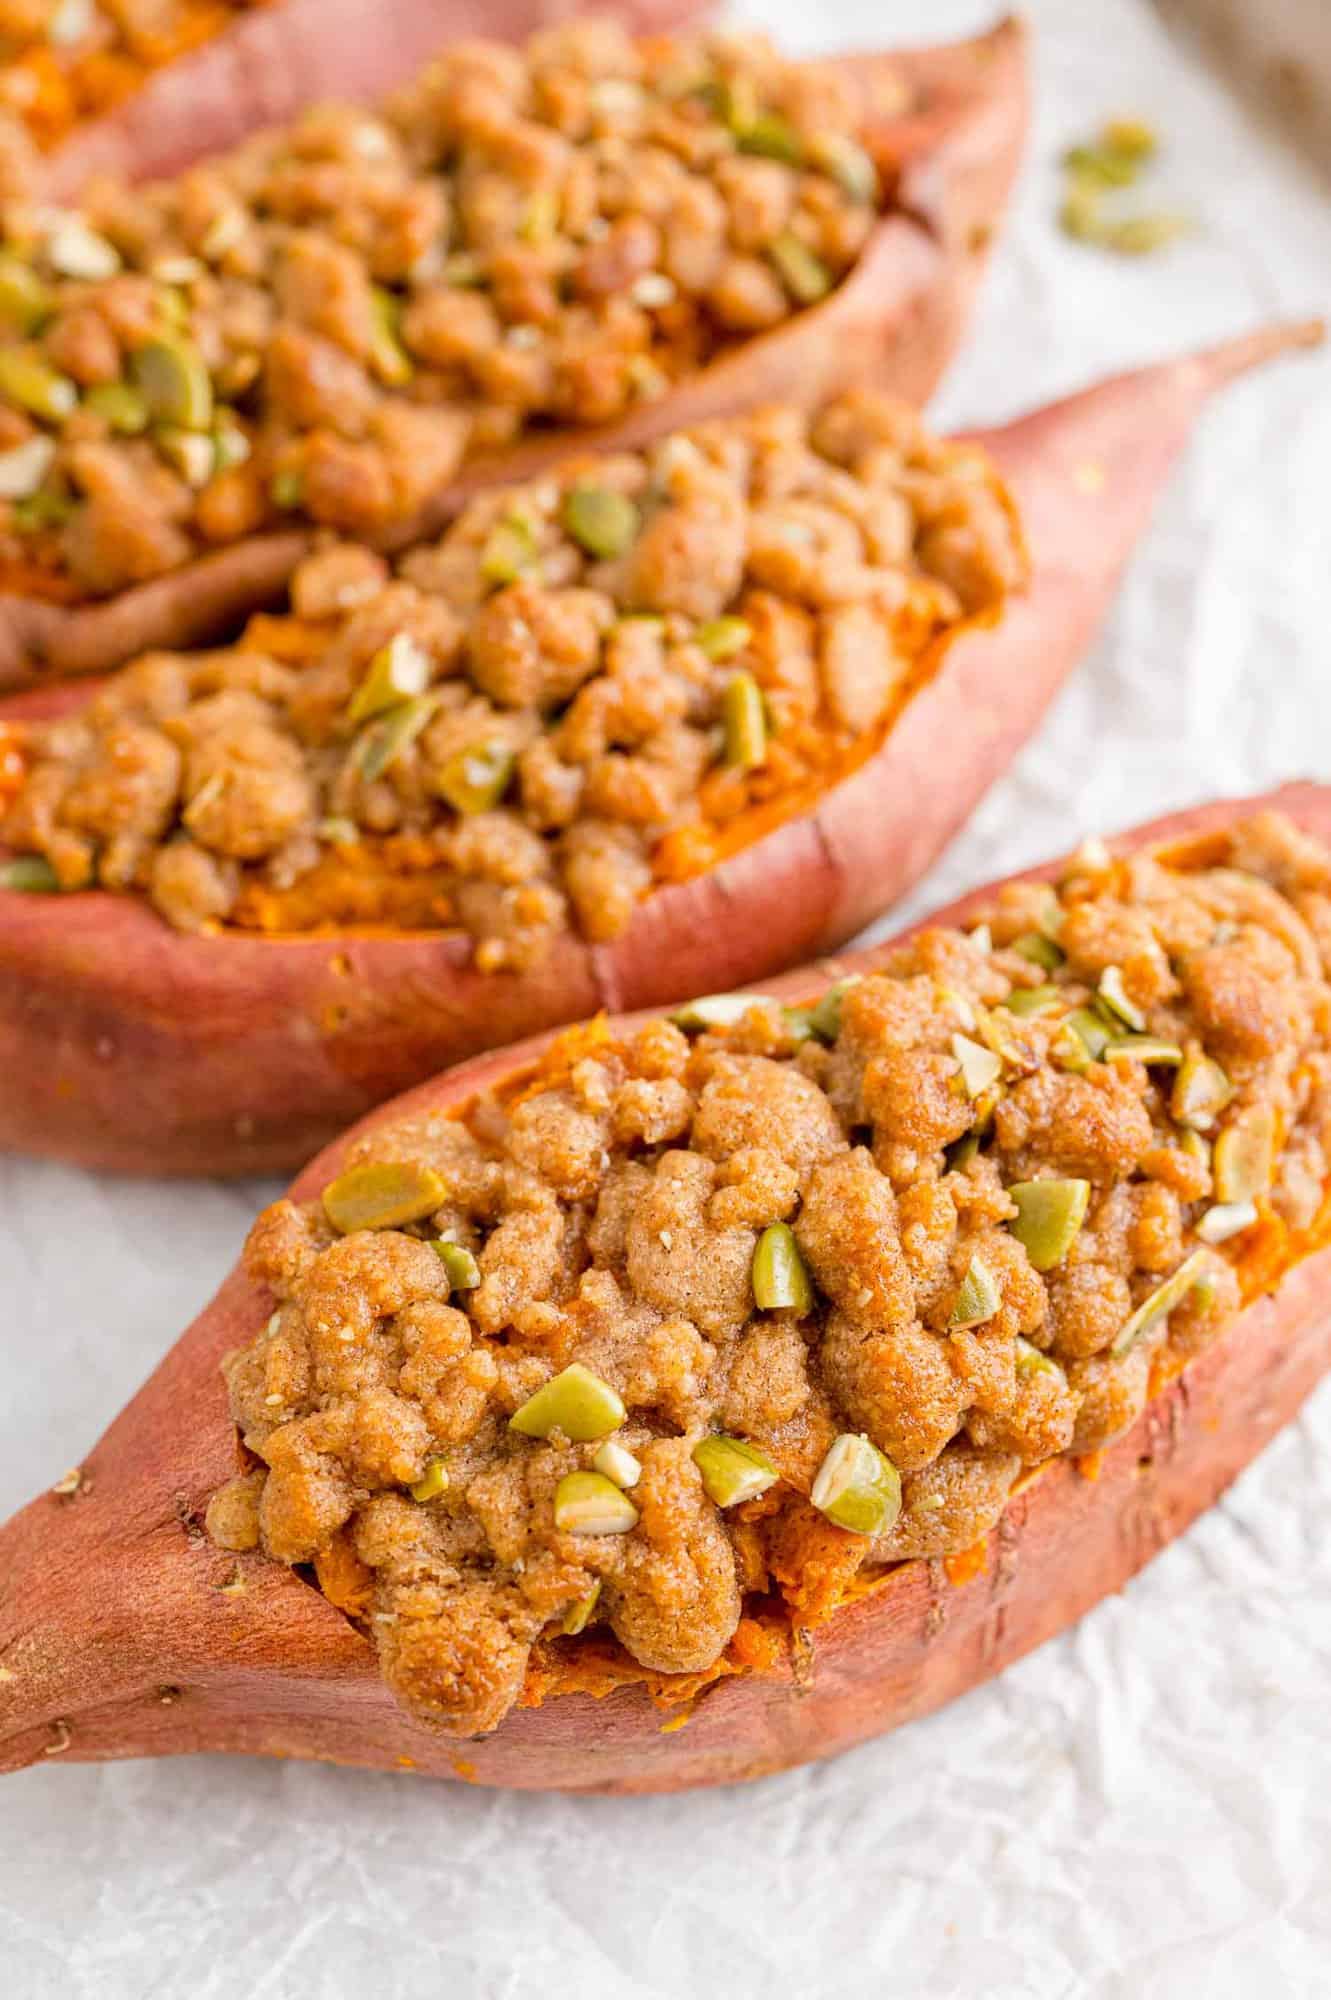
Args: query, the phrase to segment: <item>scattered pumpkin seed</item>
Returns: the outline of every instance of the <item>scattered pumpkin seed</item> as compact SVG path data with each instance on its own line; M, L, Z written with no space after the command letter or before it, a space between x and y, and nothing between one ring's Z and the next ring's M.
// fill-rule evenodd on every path
M1147 1024L1145 1014L1130 998L1125 990L1122 969L1115 965L1110 965L1102 972L1097 989L1099 999L1108 1010L1129 1029L1138 1032L1144 1031Z
M669 1014L668 1019L687 1034L734 1027L754 1005L772 1004L768 996L755 993L727 993L703 996L687 1003Z
M13 502L12 523L16 531L24 535L35 534L60 527L73 515L74 502L64 494L42 489L27 498Z
M1245 1203L1266 1192L1270 1187L1274 1169L1276 1131L1274 1113L1268 1105L1258 1105L1244 1112L1217 1136L1213 1150L1213 1172L1216 1196L1221 1204Z
M1206 1270L1206 1255L1204 1251L1194 1251L1185 1259L1172 1276L1154 1289L1129 1317L1109 1350L1113 1358L1120 1359L1132 1350L1138 1340L1171 1312L1185 1297Z
M492 740L458 751L445 762L433 780L434 790L459 813L472 814L491 810L498 806L512 779L516 766L516 756L507 744Z
M804 149L800 136L788 120L774 112L761 112L738 123L732 105L732 123L738 148L742 153L775 160L797 166L804 162Z
M957 1292L948 1322L950 1331L959 1331L986 1322L995 1316L1002 1304L1002 1292L992 1273L978 1256L972 1256Z
M394 294L379 286L372 286L370 299L371 323L369 352L371 364L376 375L388 386L402 387L412 380L415 371L411 358L400 337L401 303Z
M854 974L835 982L809 1010L809 1023L813 1034L829 1046L834 1044L839 1036L845 996L853 986L859 983L862 975Z
M564 1475L557 1484L554 1497L554 1521L556 1530L597 1536L626 1534L636 1526L639 1518L638 1509L614 1483L603 1475L592 1471L578 1471Z
M192 341L177 333L163 333L136 349L130 357L131 374L154 421L200 432L209 428L213 413L213 393L211 379L201 354Z
M722 720L725 764L731 768L746 770L759 767L767 760L767 722L762 695L754 676L741 668L730 675L722 692Z
M523 204L518 225L518 234L522 241L535 244L547 242L556 234L559 218L559 200L553 188L543 187L534 191Z
M215 444L211 434L170 425L160 425L155 430L153 440L160 455L193 490L201 489L212 478L215 467Z
M893 1525L901 1510L901 1478L893 1462L862 1434L840 1434L829 1449L814 1480L810 1496L813 1505L837 1525L849 1531L870 1536L883 1534Z
M1008 1221L1008 1228L1024 1248L1032 1267L1043 1274L1063 1262L1081 1229L1089 1205L1090 1183L1083 1178L1039 1179L1011 1184L1006 1191L1017 1208L1017 1215Z
M536 537L530 518L515 511L507 514L492 528L481 551L480 570L484 581L500 586L514 582L529 568L537 553Z
M1049 971L1057 969L1064 961L1064 953L1052 939L1041 932L1033 930L1025 933L1014 940L1009 948L1029 962Z
M584 1595L573 1603L565 1614L560 1627L561 1633L566 1636L577 1636L585 1629L591 1618L601 1596L602 1584L598 1577Z
M213 427L214 465L215 472L222 473L247 462L253 453L249 436L237 420L228 413L223 413Z
M1258 1219L1258 1210L1252 1200L1212 1204L1196 1223L1196 1234L1205 1244L1218 1245L1254 1226Z
M112 430L123 435L139 435L149 427L150 415L146 401L141 392L128 382L119 380L92 386L84 394L84 406L102 417Z
M439 702L436 695L426 694L401 702L370 726L357 741L357 758L364 781L375 783L423 731L436 711Z
M726 1435L713 1435L702 1439L695 1447L691 1455L699 1470L705 1492L717 1507L725 1509L756 1497L770 1488L781 1476L768 1456L746 1440Z
M1124 218L1104 225L1096 239L1101 245L1120 254L1133 256L1149 254L1191 232L1193 226L1188 217L1172 212L1160 211Z
M361 1230L395 1228L425 1218L441 1205L447 1194L446 1182L433 1169L410 1162L371 1162L349 1168L325 1188L321 1201L328 1220L342 1235Z
M565 529L584 551L598 559L609 560L623 555L635 540L641 523L638 509L627 496L610 488L580 483L569 490L564 500L562 518Z
M438 1497L449 1488L449 1479L444 1460L435 1457L428 1460L421 1477L409 1488L412 1498L421 1503L426 1503Z
M1199 1132L1208 1132L1233 1097L1233 1086L1219 1064L1206 1055L1193 1051L1186 1055L1175 1078L1170 1101L1171 1116L1180 1124Z
M812 1283L795 1237L788 1224L779 1221L767 1227L760 1237L753 1256L751 1274L755 1303L762 1311L791 1310L802 1317L811 1311L813 1303Z
M628 1448L613 1438L608 1438L598 1449L593 1458L593 1467L623 1490L632 1490L642 1477L642 1464Z
M51 864L44 856L24 855L0 863L0 889L27 894L59 893L61 887L60 880Z
M731 658L747 646L752 638L752 628L746 620L737 616L723 616L700 623L694 633L695 641L707 657L715 662L722 662Z
M953 1033L951 1040L952 1053L960 1065L960 1078L967 1097L973 1101L1001 1079L1002 1060L991 1050L959 1033Z
M45 243L46 260L57 274L75 280L98 282L113 278L121 268L121 258L114 245L76 214L70 213L61 216L47 236Z
M809 162L830 177L853 202L875 206L880 199L881 187L878 170L870 154L855 141L842 134L816 134L808 143L807 151Z
M1035 987L1013 989L1001 1004L1010 1013L1022 1018L1031 1018L1045 1014L1060 1003L1061 997L1060 988L1051 984L1043 984Z
M302 472L294 468L286 468L274 473L269 485L269 493L274 505L284 511L298 510L304 503L304 477Z
M589 1442L604 1437L625 1421L625 1404L613 1387L579 1363L573 1363L549 1380L522 1404L510 1419L509 1429L525 1436L546 1439L557 1429L573 1442Z
M819 257L792 232L784 231L768 246L767 254L787 290L799 305L812 305L825 298L833 286L831 273Z
M399 633L376 651L352 696L347 711L348 721L357 725L423 693L429 684L432 668L430 658L408 633Z
M1147 1065L1178 1067L1183 1062L1183 1052L1177 1044L1148 1034L1129 1034L1111 1036L1106 1042L1103 1053L1105 1059L1111 1061L1119 1057L1130 1057Z
M467 1247L442 1239L435 1239L432 1246L443 1265L453 1291L465 1291L474 1289L481 1283L481 1275L478 1263L473 1253Z
M54 311L54 300L50 288L31 266L16 255L0 251L0 324L10 331L26 336L38 332Z
M19 500L31 498L42 485L53 464L56 453L55 441L44 434L37 434L0 455L0 499Z
M78 390L73 380L51 368L34 348L0 349L0 396L44 421L59 425L71 414L78 404Z

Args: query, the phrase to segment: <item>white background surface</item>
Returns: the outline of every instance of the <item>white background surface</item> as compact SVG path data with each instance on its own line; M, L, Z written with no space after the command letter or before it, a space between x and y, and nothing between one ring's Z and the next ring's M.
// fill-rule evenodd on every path
M829 1765L724 1793L640 1803L490 1795L403 1778L225 1760L37 1769L6 1780L0 1807L0 1993L15 2000L375 1995L377 2000L624 2000L705 1995L1017 2000L1248 2000L1331 1992L1331 1384L1209 1518L1079 1629L933 1720ZM1166 498L1107 630L1044 731L912 905L1170 806L1299 774L1331 775L1331 575L1327 472L1331 459L1331 365L1292 364L1228 395ZM1037 121L1022 200L941 414L961 421L995 417L1118 366L1216 337L1265 315L1331 305L1331 206L1162 33L1141 0L1035 0ZM0 1162L0 1275L6 1364L0 1514L74 1463L221 1277L264 1190L115 1185L48 1167ZM1052 227L1058 148L1118 108L1156 118L1169 138L1172 191L1204 217L1205 234L1165 256L1127 265L1067 246ZM803 48L947 35L985 20L982 4L771 0L755 11Z

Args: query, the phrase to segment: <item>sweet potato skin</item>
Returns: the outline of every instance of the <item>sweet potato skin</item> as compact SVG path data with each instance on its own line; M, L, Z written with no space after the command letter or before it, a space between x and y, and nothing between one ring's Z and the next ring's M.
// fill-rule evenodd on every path
M816 805L699 878L655 892L615 943L591 947L564 933L541 970L525 976L476 973L461 935L180 936L137 899L94 893L56 899L0 894L0 1147L62 1158L101 1170L220 1175L290 1170L371 1106L464 1057L604 1008L615 1012L751 982L840 944L916 880L1029 735L1084 648L1195 414L1216 385L1307 330L1263 334L1192 359L1118 378L985 437L1018 503L1032 555L1032 581L994 626L963 629L879 750ZM80 692L67 686L0 704L0 719L73 703Z
M78 1492L39 1498L0 1531L0 1769L18 1769L55 1753L79 1760L216 1751L308 1757L519 1788L649 1793L752 1778L843 1749L930 1711L992 1676L1118 1589L1216 1497L1292 1415L1331 1363L1330 1250L1299 1264L1159 1397L1089 1479L1069 1461L1053 1461L1011 1504L970 1581L952 1582L941 1564L906 1563L816 1633L801 1665L715 1684L678 1728L635 1687L600 1700L573 1694L512 1715L494 1736L465 1746L433 1736L399 1710L378 1677L369 1643L310 1586L261 1555L231 1557L209 1544L199 1525L209 1494L234 1470L234 1438L218 1363L223 1352L252 1338L270 1303L237 1272L85 1461ZM1331 787L1293 785L1266 799L1194 808L1134 832L1130 845L1223 827L1239 813L1274 806L1323 839L1331 839ZM540 1050L540 1041L471 1063L374 1116L456 1103ZM336 1173L346 1139L308 1167L292 1192L308 1198ZM815 968L776 981L775 992L796 1000L819 984ZM932 921L962 920L991 890L971 895ZM842 962L847 970L880 962L882 947Z
M471 466L414 519L400 522L383 546L398 549L440 529L472 493L486 486L529 476L575 451L620 449L768 400L809 407L856 382L881 387L920 403L927 401L961 337L1021 154L1028 117L1024 32L1012 19L970 42L847 60L847 67L870 107L904 85L918 95L922 109L900 119L885 115L870 128L869 140L898 205L879 225L857 267L827 300L715 361L621 423L595 430L555 431ZM0 595L0 691L104 669L141 650L207 642L232 629L244 611L273 600L309 545L307 536L285 533L258 535L106 601L77 606Z

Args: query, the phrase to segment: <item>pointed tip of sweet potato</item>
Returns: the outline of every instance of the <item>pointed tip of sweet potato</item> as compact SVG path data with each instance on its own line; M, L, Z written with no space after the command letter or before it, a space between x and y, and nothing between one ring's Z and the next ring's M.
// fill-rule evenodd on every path
M208 1751L315 1758L503 1786L639 1792L738 1781L836 1752L926 1713L994 1675L1114 1592L1211 1503L1297 1409L1331 1363L1331 1251L1319 1251L1297 1266L1153 1402L1138 1424L1104 1453L1094 1481L1065 1459L1050 1463L1016 1495L972 1574L947 1578L923 1561L903 1564L819 1631L810 1663L721 1681L670 1725L639 1687L600 1700L573 1694L512 1715L494 1736L468 1745L435 1736L402 1714L377 1676L369 1644L313 1587L262 1556L223 1553L201 1531L208 1495L236 1469L234 1437L218 1365L224 1352L257 1332L270 1303L235 1273L80 1467L0 1529L0 1772L60 1758L76 1761ZM1302 784L1258 800L1211 803L1123 835L1124 848L1223 827L1240 813L1277 805L1310 832L1331 837L1331 787ZM488 1056L411 1094L412 1109L447 1108L533 1053L519 1050ZM345 1140L307 1168L293 1192L309 1198L336 1172ZM821 980L815 967L773 983L779 998L804 998ZM989 888L938 914L934 922L962 917ZM886 944L844 964L881 964Z

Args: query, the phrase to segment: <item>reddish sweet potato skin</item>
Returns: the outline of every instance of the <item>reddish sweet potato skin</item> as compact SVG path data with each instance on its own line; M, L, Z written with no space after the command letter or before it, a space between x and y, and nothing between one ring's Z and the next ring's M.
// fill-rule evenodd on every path
M1301 328L1253 336L1207 355L1113 380L986 436L1021 510L1032 558L1032 583L993 627L964 630L905 710L879 752L799 817L701 877L654 893L615 944L591 947L566 934L537 974L477 974L462 936L181 937L138 900L96 893L58 899L0 894L0 1149L35 1152L110 1171L224 1175L290 1170L373 1105L464 1057L604 1008L617 1012L756 981L843 942L915 881L1032 731L1084 648L1197 410L1220 381L1304 333ZM0 704L0 719L79 699L69 687Z
M908 1562L819 1631L797 1682L792 1669L722 1681L703 1694L684 1728L671 1728L640 1688L622 1689L602 1701L573 1694L512 1715L490 1739L464 1745L435 1736L404 1716L378 1678L369 1644L311 1586L261 1556L228 1556L208 1543L200 1525L209 1494L234 1470L234 1439L218 1365L222 1353L254 1336L270 1303L237 1272L84 1462L79 1492L43 1495L0 1531L0 1770L21 1768L55 1754L86 1760L205 1751L309 1757L515 1788L648 1793L753 1778L844 1749L930 1711L1002 1670L1116 1590L1205 1509L1292 1415L1331 1363L1330 1250L1299 1265L1163 1393L1088 1479L1069 1461L1054 1461L1010 1506L977 1576L954 1585L941 1565ZM1299 784L1265 799L1203 806L1135 831L1131 844L1224 826L1237 814L1271 804L1323 839L1331 839L1331 788ZM540 1041L466 1065L374 1115L454 1104L539 1050ZM336 1173L346 1138L306 1169L292 1192L309 1198ZM807 996L820 974L809 967L775 984L790 999ZM963 918L990 890L941 912L934 922ZM871 967L883 947L843 963Z
M1014 20L973 41L846 61L870 107L903 84L918 98L920 110L875 122L869 138L899 206L880 224L851 276L824 302L708 366L625 421L599 430L557 431L472 466L413 520L399 523L383 546L399 548L442 527L470 494L485 486L523 478L573 452L621 448L765 401L787 401L807 408L855 382L879 385L921 403L928 399L961 337L1020 157L1028 116L1024 34ZM233 627L243 611L273 601L308 545L308 537L286 533L257 536L106 601L79 606L0 596L0 690L103 670L139 650L205 643Z

